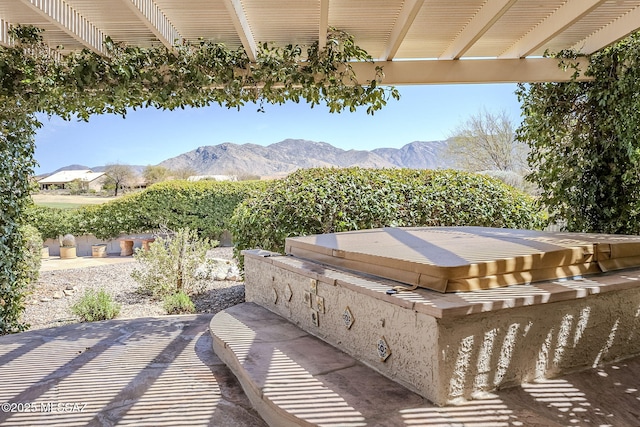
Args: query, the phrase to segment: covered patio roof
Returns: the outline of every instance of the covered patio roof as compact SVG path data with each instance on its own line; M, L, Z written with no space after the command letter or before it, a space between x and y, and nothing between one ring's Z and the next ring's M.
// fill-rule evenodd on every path
M544 52L571 48L588 55L606 47L640 28L640 0L268 0L0 0L0 44L9 44L8 29L11 24L30 24L45 29L44 38L52 47L63 46L63 53L85 48L102 53L102 42L107 35L114 40L141 46L165 45L169 47L184 41L194 42L202 38L220 42L232 48L242 46L254 60L258 44L264 42L308 45L318 40L325 41L328 26L344 30L355 36L356 43L370 53L379 65L384 65L385 84L405 84L556 81L568 79L572 73L559 71L555 60L542 58ZM366 76L373 68L368 64L356 64L356 73Z

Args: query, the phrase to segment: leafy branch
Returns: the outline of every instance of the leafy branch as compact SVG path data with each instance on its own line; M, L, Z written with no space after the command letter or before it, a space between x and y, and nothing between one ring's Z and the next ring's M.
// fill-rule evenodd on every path
M163 46L146 48L126 45L107 38L105 42L105 57L87 49L62 56L59 50L53 51L44 43L40 30L34 27L16 26L10 31L16 42L15 46L0 49L0 97L20 96L33 110L69 118L74 114L85 120L92 114L115 113L125 116L127 108L153 107L172 110L178 108L207 106L213 104L238 109L248 103L257 103L262 110L264 103L281 104L289 101L310 103L311 107L324 103L331 112L353 111L364 105L370 115L385 106L389 98L400 99L396 88L377 85L383 76L381 68L377 67L375 79L360 84L350 64L355 61L372 61L371 55L355 44L353 36L333 28L328 31L326 47L321 49L316 41L306 49L298 45L277 46L266 43L260 43L255 62L251 62L243 49L229 49L225 45L206 40L178 45L171 49Z

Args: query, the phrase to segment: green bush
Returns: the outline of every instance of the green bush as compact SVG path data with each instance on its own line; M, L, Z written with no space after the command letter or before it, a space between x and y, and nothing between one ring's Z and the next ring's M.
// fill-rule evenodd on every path
M392 226L456 226L469 225L514 228L540 228L544 225L543 216L532 198L496 180L482 175L450 170L437 171L429 170L394 169L375 170L358 168L336 169L321 168L296 171L285 179L272 182L265 191L241 203L236 209L230 224L237 256L241 249L260 248L283 253L285 237Z
M70 233L77 235L83 234L78 232L78 211L74 209L70 210L66 210L55 208L34 205L32 204L25 210L25 223L32 225L39 231L43 239L53 238Z
M149 294L158 299L180 292L190 293L199 291L204 284L200 277L198 268L204 264L207 250L216 246L218 242L212 241L205 238L199 238L194 230L180 229L172 236L165 238L160 237L150 244L148 250L139 250L133 255L139 263L130 276L139 283L141 291Z
M96 291L88 289L79 301L71 307L72 313L78 316L84 322L107 320L115 318L120 313L120 305L114 302L111 296L103 290Z
M153 232L164 227L172 229L189 228L196 231L202 237L219 239L223 231L228 230L228 223L236 206L250 194L265 187L266 183L262 181L224 182L208 181L192 182L176 180L156 184L141 192L126 195L104 204L84 206L73 210L65 210L35 206L31 206L27 214L27 222L34 225L46 239L69 233L76 235L91 234L100 239L114 238L122 234Z
M193 303L187 294L183 292L179 292L174 294L166 296L163 303L163 307L168 314L187 314L195 312L195 307Z
M41 264L43 240L40 234L36 228L30 225L23 225L19 228L24 241L25 249L25 255L21 264L21 270L26 281L25 285L30 286L34 285L38 281Z

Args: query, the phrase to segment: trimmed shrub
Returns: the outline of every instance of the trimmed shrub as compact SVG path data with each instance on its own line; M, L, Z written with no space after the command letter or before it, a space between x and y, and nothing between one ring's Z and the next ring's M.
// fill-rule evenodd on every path
M170 229L188 228L197 231L199 236L214 239L219 239L223 231L228 230L228 223L236 206L252 192L265 188L266 184L260 181L228 182L204 181L192 182L176 180L156 184L139 194L136 201L140 208L139 215L144 219L144 227L154 230L164 226Z
M187 314L195 312L195 307L193 303L187 294L183 292L179 292L174 294L166 296L163 303L163 307L168 314Z
M25 212L25 218L24 222L33 226L39 231L43 239L52 238L56 238L61 235L72 233L78 235L83 233L78 233L78 215L77 210L65 210L43 206L30 205Z
M180 292L190 293L199 291L204 284L198 274L198 267L205 262L206 252L217 245L217 242L199 238L194 230L182 229L177 231L174 235L167 238L158 237L154 242L149 245L149 250L139 250L133 255L139 263L130 276L140 284L140 290L158 299Z
M81 322L89 322L113 319L119 314L121 308L119 304L115 303L110 295L102 289L98 291L88 289L79 301L71 307L71 312L81 318Z
M36 206L31 206L27 213L27 222L36 226L44 238L51 238L70 233L75 235L92 234L100 239L115 238L121 234L151 232L166 228L174 229L189 228L196 231L200 236L219 239L222 232L229 228L228 223L236 206L251 193L266 188L266 181L225 182L208 181L192 182L175 180L156 184L141 192L126 195L104 204L84 206L78 209L66 210Z
M393 226L460 226L465 225L537 229L544 225L544 217L531 197L495 179L478 174L449 170L436 170L388 169L378 170L355 168L337 169L322 168L301 170L289 175L286 179L272 182L265 191L242 202L236 209L230 224L237 256L242 249L257 248L283 253L285 237Z

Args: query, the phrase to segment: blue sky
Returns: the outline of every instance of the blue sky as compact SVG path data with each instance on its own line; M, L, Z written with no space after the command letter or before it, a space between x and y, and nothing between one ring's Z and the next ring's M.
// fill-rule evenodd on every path
M51 172L69 164L80 164L92 167L112 163L135 165L155 165L164 160L205 145L215 145L226 142L267 145L291 138L326 142L343 149L371 150L382 147L399 148L413 141L429 141L446 139L461 123L484 108L491 112L507 111L517 125L520 121L520 107L515 94L516 84L485 84L481 85L438 85L398 87L402 97L399 101L391 100L385 108L372 116L366 114L365 107L355 113L330 114L322 105L312 109L306 104L265 105L266 113L258 113L255 105L249 104L239 111L216 106L206 108L169 111L150 109L131 111L125 119L116 115L93 116L88 123L41 117L44 126L36 134L36 174Z

